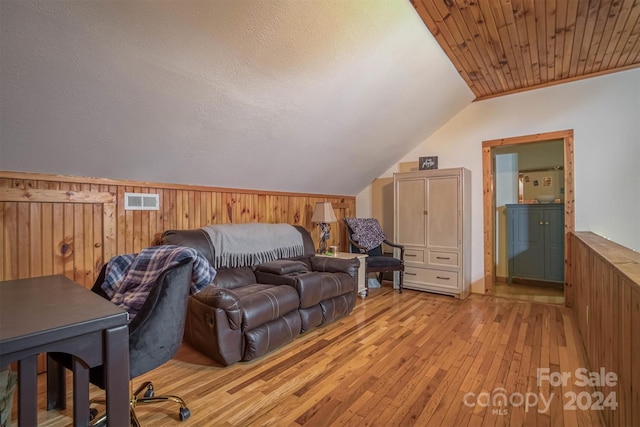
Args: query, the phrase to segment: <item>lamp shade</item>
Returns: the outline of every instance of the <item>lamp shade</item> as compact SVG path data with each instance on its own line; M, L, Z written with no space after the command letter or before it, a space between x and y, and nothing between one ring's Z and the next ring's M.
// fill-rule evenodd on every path
M337 220L332 207L331 202L317 202L315 205L314 212L311 221L315 223L326 223L337 222Z

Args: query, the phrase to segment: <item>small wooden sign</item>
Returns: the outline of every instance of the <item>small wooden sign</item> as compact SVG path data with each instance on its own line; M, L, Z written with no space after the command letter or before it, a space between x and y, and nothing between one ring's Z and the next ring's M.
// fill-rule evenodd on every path
M419 170L427 170L438 169L438 157L436 156L429 156L427 157L419 157Z

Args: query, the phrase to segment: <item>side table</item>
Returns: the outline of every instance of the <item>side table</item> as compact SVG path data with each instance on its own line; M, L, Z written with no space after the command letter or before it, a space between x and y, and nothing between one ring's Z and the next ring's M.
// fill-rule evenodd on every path
M360 262L360 266L358 270L358 276L357 278L358 292L363 300L368 294L367 278L365 272L366 268L365 264L366 262L365 258L369 255L365 254L343 252L339 252L332 255L322 254L316 254L316 256L322 256L339 258L348 259L357 258Z

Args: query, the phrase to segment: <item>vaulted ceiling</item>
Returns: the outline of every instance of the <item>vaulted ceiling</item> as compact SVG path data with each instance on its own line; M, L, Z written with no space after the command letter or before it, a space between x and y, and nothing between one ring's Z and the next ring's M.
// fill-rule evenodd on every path
M474 94L479 99L560 83L640 66L640 1L636 0L411 0L418 13Z

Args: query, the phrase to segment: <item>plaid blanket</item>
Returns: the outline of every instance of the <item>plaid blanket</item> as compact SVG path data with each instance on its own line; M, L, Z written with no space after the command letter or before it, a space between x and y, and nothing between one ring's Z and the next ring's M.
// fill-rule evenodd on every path
M216 271L206 259L200 255L198 251L191 248L172 245L163 245L143 249L140 253L114 256L108 263L105 273L105 281L101 284L102 289L112 302L129 312L130 319L134 318L141 308L156 281L162 272L185 259L193 259L191 294L195 294L211 283L216 275Z

